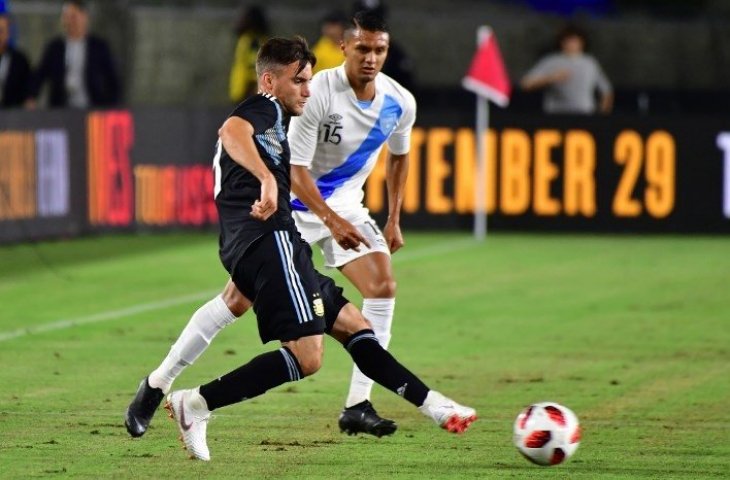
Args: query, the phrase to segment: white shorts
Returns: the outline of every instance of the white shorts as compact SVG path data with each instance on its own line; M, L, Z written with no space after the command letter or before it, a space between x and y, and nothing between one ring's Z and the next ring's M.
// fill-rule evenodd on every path
M370 248L362 244L359 245L359 252L352 249L343 249L332 236L330 231L315 214L308 211L293 211L292 215L304 240L311 245L318 245L323 253L325 266L329 268L340 267L362 256L375 252L381 252L390 256L390 251L383 235L376 223L367 213L358 212L341 216L353 224L368 241Z

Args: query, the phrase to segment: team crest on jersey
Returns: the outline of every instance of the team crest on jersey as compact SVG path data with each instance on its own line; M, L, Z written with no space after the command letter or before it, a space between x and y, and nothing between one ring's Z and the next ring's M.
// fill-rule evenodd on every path
M316 315L320 317L323 316L325 311L323 303L321 298L317 297L313 300L313 310L315 314Z
M335 113L328 116L328 117L332 122L334 124L339 124L343 117L342 115Z
M380 126L381 130L386 137L390 135L394 128L395 128L398 121L398 116L394 113L386 113L380 120Z

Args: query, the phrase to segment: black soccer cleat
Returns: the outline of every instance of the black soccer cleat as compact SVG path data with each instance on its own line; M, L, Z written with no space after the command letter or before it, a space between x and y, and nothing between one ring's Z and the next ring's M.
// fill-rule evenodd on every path
M125 426L127 430L132 437L141 437L146 431L156 410L164 397L162 390L158 388L153 388L149 385L147 376L140 383L138 389L134 398L128 407L125 416Z
M377 413L370 401L366 400L358 404L344 409L340 415L338 423L341 432L345 432L349 435L355 435L359 433L367 433L379 437L393 434L397 429L396 423L392 420L381 418Z

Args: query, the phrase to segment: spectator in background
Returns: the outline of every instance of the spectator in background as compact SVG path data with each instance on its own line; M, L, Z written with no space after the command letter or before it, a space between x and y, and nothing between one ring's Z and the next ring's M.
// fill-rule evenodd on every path
M389 45L388 53L382 72L398 82L402 86L412 92L414 91L414 69L412 60L398 42L391 38ZM387 7L382 0L356 0L353 5L353 16L356 12L363 11L371 11L387 22L387 16L388 12Z
M229 97L233 103L238 104L251 95L256 93L258 89L258 77L256 71L256 62L258 49L268 40L270 33L269 22L262 7L254 5L244 10L236 24L235 31L237 38L233 63L230 74L229 87Z
M598 110L602 113L610 113L613 106L613 96L612 87L597 60L592 56L585 53L586 37L582 30L569 24L558 35L559 52L548 55L540 60L522 79L521 86L526 91L544 89L543 108L546 113L583 114L592 114L596 112L596 89L600 95Z
M22 107L27 97L28 89L28 85L30 78L30 68L28 60L24 54L10 45L10 34L11 22L8 14L0 11L0 108Z
M99 37L88 33L89 15L86 3L82 0L67 0L63 2L61 21L64 34L51 40L45 47L40 64L37 69L30 84L30 97L26 104L30 108L36 108L38 95L47 81L50 87L49 106L53 108L80 108L109 107L118 104L121 98L121 87L119 78L111 52L106 41Z
M345 14L338 9L327 14L322 20L320 25L321 31L321 36L312 49L316 57L317 61L313 71L315 73L321 70L340 66L344 61L345 58L342 49L342 43L345 29L349 20Z

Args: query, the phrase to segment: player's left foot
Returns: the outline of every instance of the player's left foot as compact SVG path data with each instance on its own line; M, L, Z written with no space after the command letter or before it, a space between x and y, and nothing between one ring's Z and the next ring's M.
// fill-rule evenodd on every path
M380 437L393 434L397 430L397 426L394 421L380 417L370 402L366 400L358 404L344 409L340 415L338 423L341 431L353 435L360 433L367 433Z
M431 418L440 426L444 429L452 433L463 433L477 418L476 411L472 408L461 405L438 392L431 390L422 406L418 407L423 414Z
M188 451L191 457L206 461L211 460L206 438L207 424L211 415L205 400L197 389L174 391L168 395L165 407L168 411L168 415L177 423L184 446Z
M129 434L133 437L141 437L146 431L156 410L164 397L164 393L158 388L154 388L149 385L147 376L140 383L138 389L134 398L128 407L125 416L125 426Z

